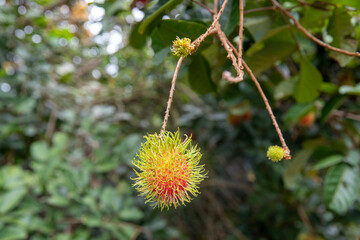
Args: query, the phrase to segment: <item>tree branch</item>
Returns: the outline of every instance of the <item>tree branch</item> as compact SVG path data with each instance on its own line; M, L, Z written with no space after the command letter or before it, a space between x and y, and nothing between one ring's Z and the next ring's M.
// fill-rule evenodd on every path
M193 43L195 45L195 49L194 52L195 52L202 41L204 41L205 38L211 34L213 34L216 26L217 25L222 14L228 1L229 0L224 0L224 1L220 10L214 17L213 21L211 25L204 34L200 35Z
M285 154L284 158L288 160L291 159L290 151L285 141L279 126L274 115L272 111L272 109L265 94L262 89L261 86L252 72L252 71L245 62L243 59L243 64L250 77L256 86L265 104L267 110L272 120L274 126L277 132L279 137L282 144L283 149L285 150Z
M177 63L177 64L173 77L172 81L171 86L169 97L167 104L167 107L165 113L163 124L162 126L160 135L162 135L165 131L167 122L169 117L171 105L172 104L173 96L175 89L176 82L177 76L183 60L184 58L185 57L180 57Z
M276 8L280 10L283 13L289 18L293 21L294 25L310 39L312 40L321 46L322 46L332 51L346 55L351 56L355 56L360 57L360 53L358 52L351 52L341 49L334 47L320 40L314 36L301 25L292 15L275 0L270 0Z
M193 2L200 6L208 11L213 15L215 14L215 11L214 11L208 7L204 4L200 2L199 2L196 0L192 0L192 2Z
M229 42L225 34L221 29L220 24L218 24L216 30L218 35L221 42L228 54L227 57L228 58L233 61L232 62L232 63L237 73L237 77L233 77L226 70L223 74L223 77L224 79L229 81L230 82L236 83L242 81L244 73L240 67L240 65L238 61L237 63L237 59L233 52L233 49L230 47ZM239 54L237 54L239 60L240 59L241 61L241 58L239 58Z
M285 150L285 154L284 158L288 160L291 159L290 149L288 147L283 136L280 128L273 113L270 105L267 98L255 76L252 72L252 71L245 62L246 61L242 60L242 63L249 75L252 80L256 86L259 92L262 97L265 104L267 110L271 118L280 140L282 144L283 149ZM238 55L236 48L232 45L230 41L227 39L228 44L232 49L235 55Z
M239 34L238 53L238 63L239 67L242 71L243 68L242 63L242 54L243 36L243 21L244 9L244 5L243 0L239 0Z

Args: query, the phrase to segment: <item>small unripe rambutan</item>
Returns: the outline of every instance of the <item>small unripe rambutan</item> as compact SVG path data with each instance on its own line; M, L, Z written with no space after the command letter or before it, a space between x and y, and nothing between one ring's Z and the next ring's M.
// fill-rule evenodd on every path
M282 147L278 146L274 145L276 146L271 146L269 147L267 152L267 156L271 161L276 162L277 162L283 159L285 155L285 151Z
M137 176L133 185L137 190L141 196L145 196L145 202L152 202L154 207L158 207L162 209L171 207L172 206L176 207L192 200L192 196L196 196L200 193L198 185L206 176L204 165L198 165L201 157L200 148L191 145L191 138L187 137L183 142L179 137L179 131L173 133L166 131L162 135L152 134L145 136L147 142L143 143L138 155L132 162L135 167L140 170L134 170Z
M173 45L171 49L172 53L177 56L181 57L185 57L189 55L195 50L195 47L192 43L191 45L191 40L188 38L184 38L180 39L178 36L173 42Z

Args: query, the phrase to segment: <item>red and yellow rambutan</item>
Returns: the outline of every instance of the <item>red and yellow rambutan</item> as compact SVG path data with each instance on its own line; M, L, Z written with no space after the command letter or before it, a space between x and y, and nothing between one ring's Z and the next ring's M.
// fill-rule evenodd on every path
M164 208L169 209L172 205L176 208L180 205L190 201L200 193L198 184L206 178L204 165L199 165L201 154L199 148L191 145L191 137L186 136L186 140L181 140L179 136L179 131L173 133L166 131L160 135L154 134L149 134L145 136L146 140L135 159L133 160L133 164L138 170L134 170L137 176L133 185L137 190L141 196L145 196L145 202L151 202L154 207L159 207L162 211Z

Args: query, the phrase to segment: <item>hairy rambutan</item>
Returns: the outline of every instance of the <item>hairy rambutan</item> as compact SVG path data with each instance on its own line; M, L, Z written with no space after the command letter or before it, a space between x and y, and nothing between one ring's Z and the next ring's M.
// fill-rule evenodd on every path
M190 39L188 38L181 38L181 40L178 36L173 42L173 45L171 49L172 53L177 56L181 57L185 57L192 54L192 53L195 49L195 46L192 44Z
M146 140L139 152L137 156L132 163L139 171L134 170L137 176L133 185L137 190L141 196L145 196L145 202L152 202L154 207L158 207L162 210L165 208L169 209L172 206L177 207L191 201L193 196L194 197L200 193L198 184L206 178L204 165L199 165L201 154L199 148L191 145L191 136L182 141L179 136L179 131L173 133L166 131L159 135L155 134L149 134L145 136Z
M283 159L285 155L285 151L282 147L275 145L276 146L271 146L269 147L267 152L267 156L271 161L276 162L277 162Z

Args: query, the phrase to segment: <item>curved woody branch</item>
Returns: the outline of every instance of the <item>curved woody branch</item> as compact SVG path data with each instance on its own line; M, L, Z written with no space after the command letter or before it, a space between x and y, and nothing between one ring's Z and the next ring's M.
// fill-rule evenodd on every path
M330 45L320 40L314 36L301 25L290 13L275 0L271 0L271 1L276 8L283 13L289 18L293 21L293 23L301 32L305 34L305 36L312 40L321 46L326 48L332 51L346 55L360 57L360 53L358 52L352 52L337 48Z

